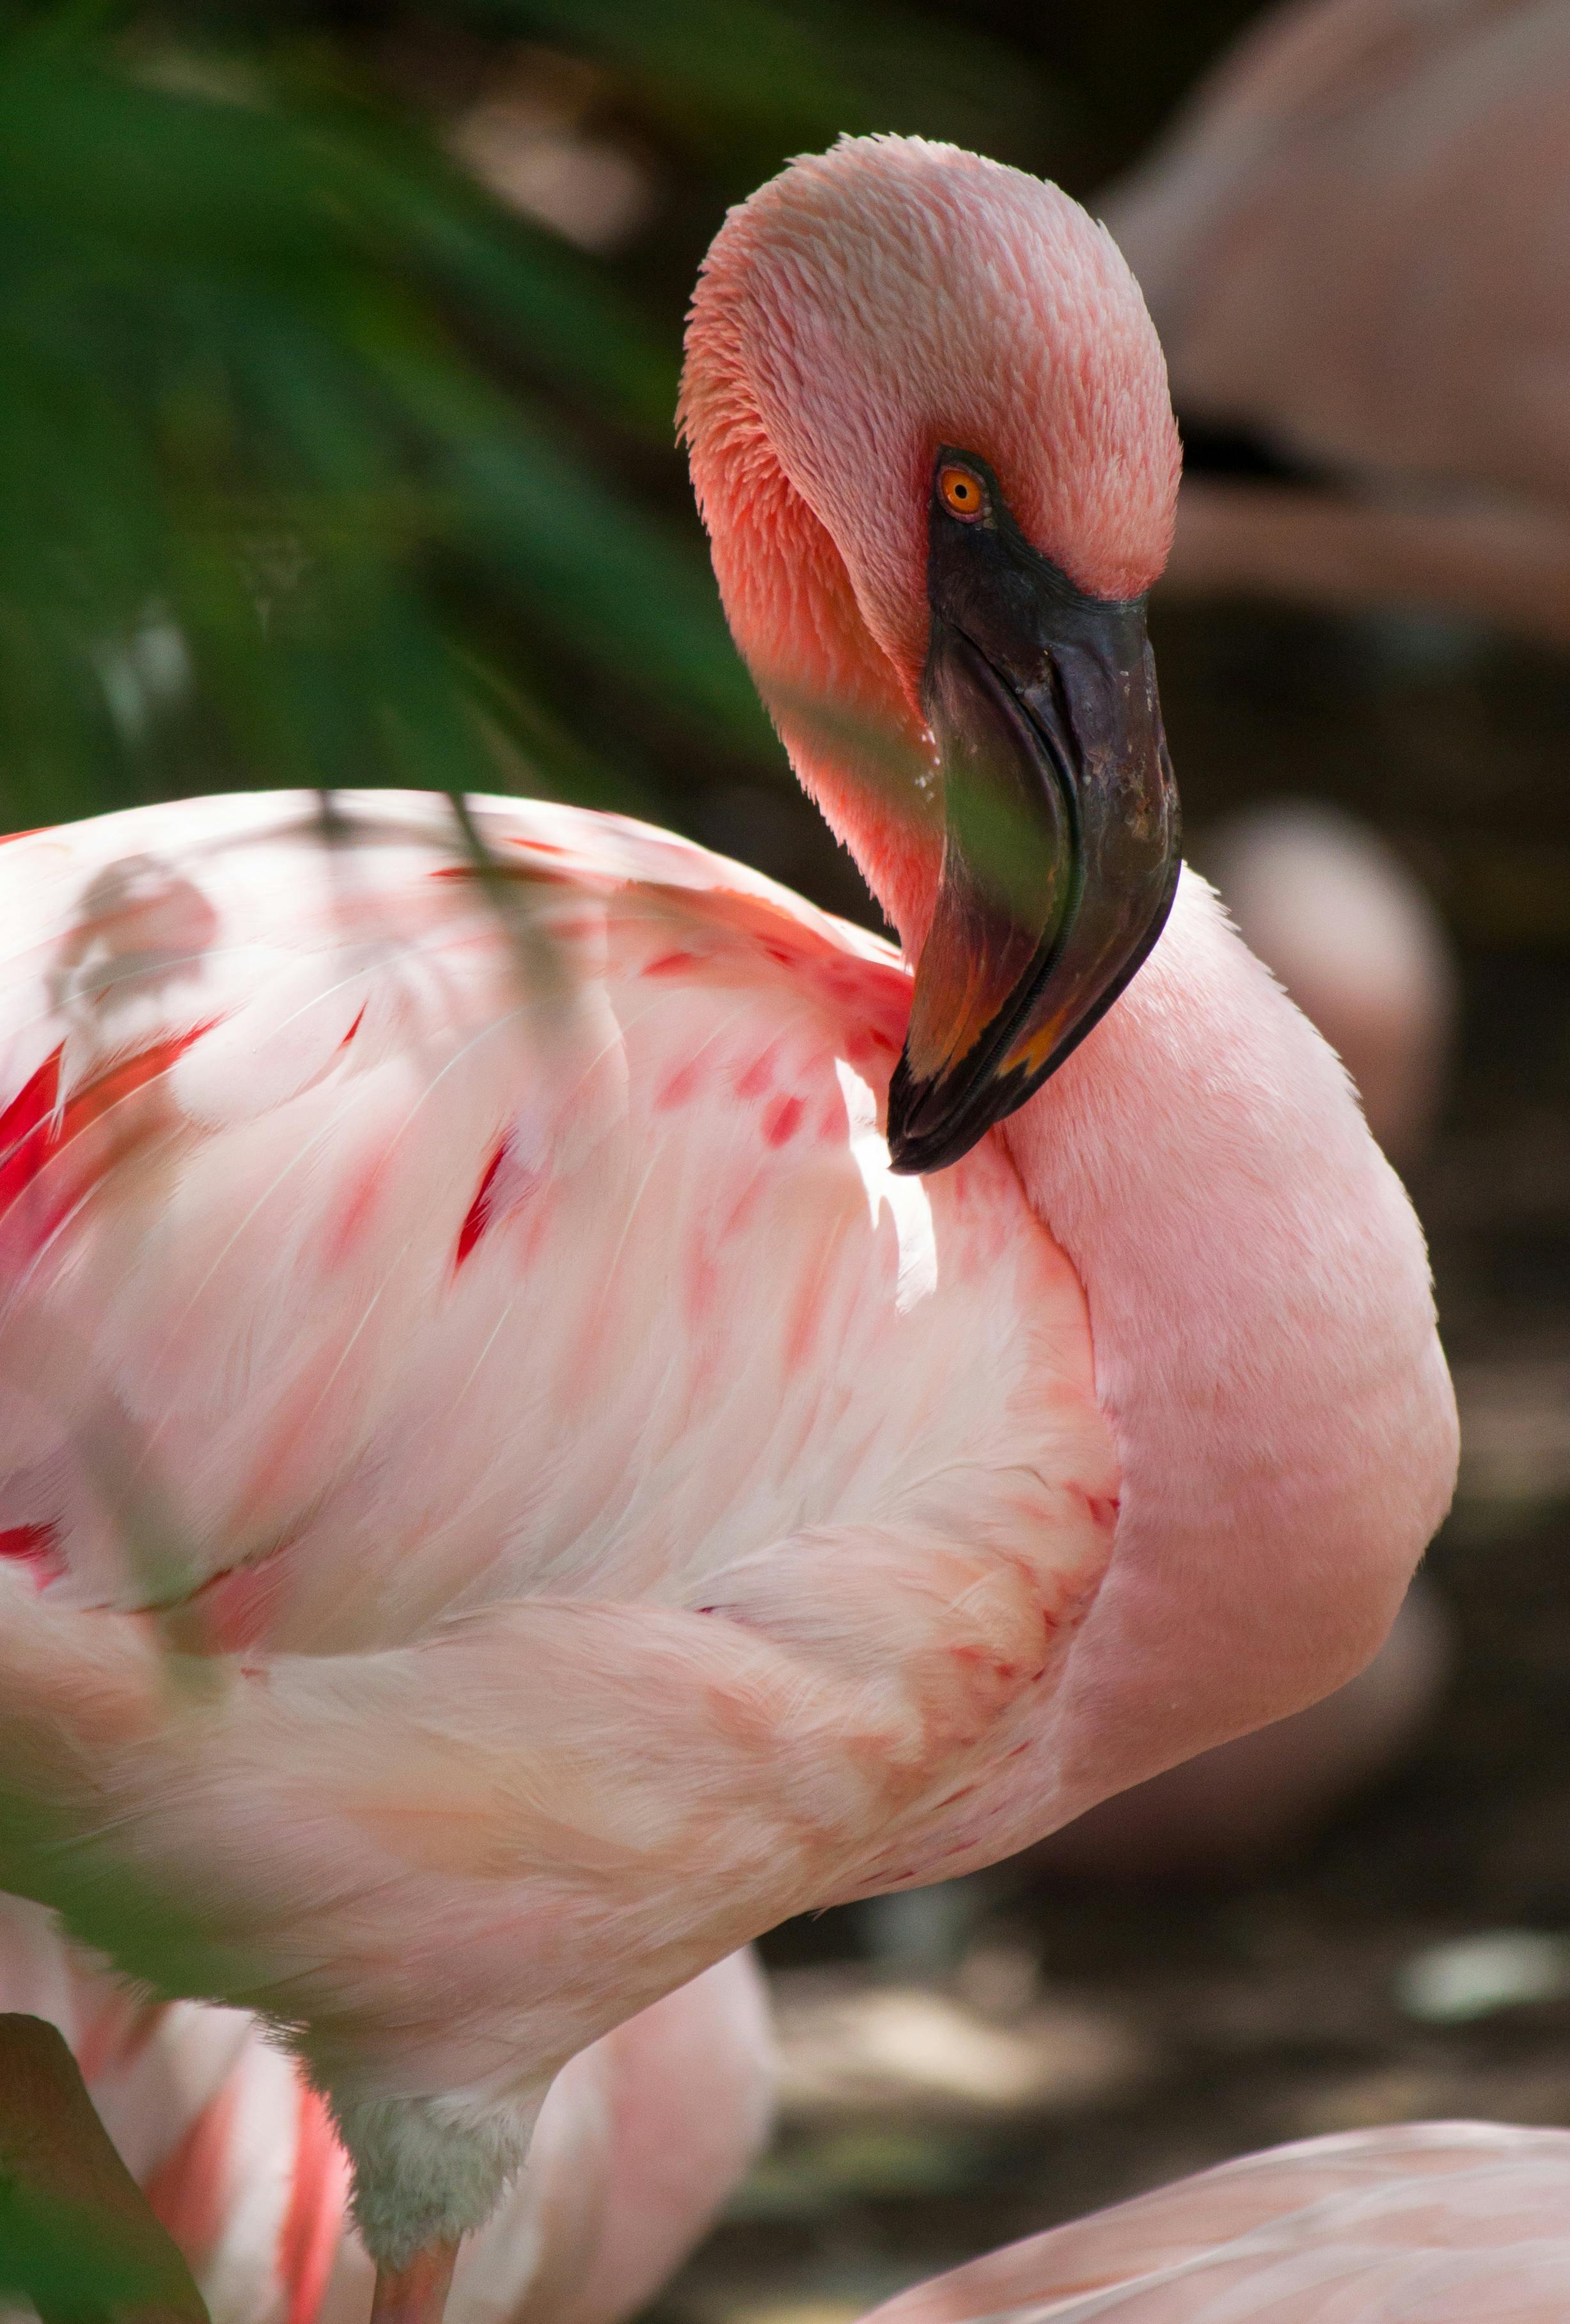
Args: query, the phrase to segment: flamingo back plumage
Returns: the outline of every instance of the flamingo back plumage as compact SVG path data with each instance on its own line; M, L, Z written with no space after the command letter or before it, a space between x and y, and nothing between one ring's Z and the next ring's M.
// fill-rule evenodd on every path
M1030 1412L1043 1351L1094 1424L1070 1276L1039 1230L1007 1250L1026 1216L1007 1162L992 1152L931 1193L893 1179L876 1153L878 1098L901 1038L907 981L889 950L711 856L636 825L531 804L490 812L511 924L427 802L362 811L355 845L325 844L308 803L237 801L154 810L19 842L2 864L17 900L0 973L0 1241L7 1356L0 1418L0 1547L69 1605L182 1605L186 1635L216 1648L346 1650L409 1639L452 1610L528 1590L676 1598L739 1550L881 1500L915 1441L933 1470L995 1444L1012 1464L1058 1425L1049 1394Z
M1483 2123L1415 2123L1320 2137L1246 2156L998 2252L897 2297L865 2324L1558 2324L1570 2304L1570 2132Z

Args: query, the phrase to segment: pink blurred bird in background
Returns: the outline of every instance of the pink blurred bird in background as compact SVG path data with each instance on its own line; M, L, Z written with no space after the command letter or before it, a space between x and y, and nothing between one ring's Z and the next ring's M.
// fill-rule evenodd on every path
M1421 1158L1430 1142L1450 1064L1460 980L1451 942L1435 906L1408 863L1358 818L1319 802L1287 799L1237 814L1205 835L1202 860L1243 937L1335 1050L1353 1079L1371 1132L1383 1150L1402 1169Z
M1570 2131L1467 2122L1410 2124L1320 2137L1244 2157L999 2251L900 2295L875 2310L865 2324L968 2324L984 2318L1033 2324L1557 2324L1570 2309Z
M1219 456L1214 474L1191 473L1181 497L1168 587L1273 594L1334 605L1417 607L1464 615L1560 645L1570 640L1570 16L1560 0L1296 0L1266 14L1213 71L1149 159L1096 202L1141 283L1164 343L1184 428Z
M191 800L17 839L0 853L5 906L0 988L0 1876L159 1993L250 2009L284 2038L342 2136L379 2315L432 2323L459 2243L497 2213L567 2062L786 1914L993 1863L1123 1785L1325 1694L1375 1652L1452 1489L1456 1441L1420 1232L1333 1056L1178 861L1177 814L1141 613L1171 528L1177 447L1156 337L1113 244L1054 188L950 149L875 138L797 162L726 220L700 281L688 339L683 421L727 614L796 764L900 932L900 954L703 850L637 825L546 804L346 793Z

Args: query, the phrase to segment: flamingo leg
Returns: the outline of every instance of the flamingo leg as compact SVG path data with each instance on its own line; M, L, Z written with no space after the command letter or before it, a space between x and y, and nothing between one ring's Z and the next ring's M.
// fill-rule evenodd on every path
M399 2269L378 2268L371 2314L371 2324L440 2324L457 2254L458 2242L443 2240L426 2246Z

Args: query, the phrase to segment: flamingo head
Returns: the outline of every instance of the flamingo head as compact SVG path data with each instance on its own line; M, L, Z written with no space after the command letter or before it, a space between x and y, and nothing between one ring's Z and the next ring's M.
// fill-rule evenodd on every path
M705 264L689 325L681 418L726 613L803 781L857 860L919 964L907 1045L890 1092L890 1143L896 1167L927 1171L954 1161L1052 1073L1126 986L1161 931L1178 873L1178 814L1144 622L1144 599L1170 543L1179 456L1160 349L1134 280L1107 235L1054 186L945 145L876 136L799 160L727 217Z

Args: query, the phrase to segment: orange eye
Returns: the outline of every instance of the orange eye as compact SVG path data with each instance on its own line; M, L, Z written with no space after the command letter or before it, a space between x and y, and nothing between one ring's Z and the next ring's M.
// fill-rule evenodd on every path
M971 469L949 463L941 469L938 478L938 492L944 505L950 513L962 519L974 520L980 517L985 510L985 493L981 479Z

